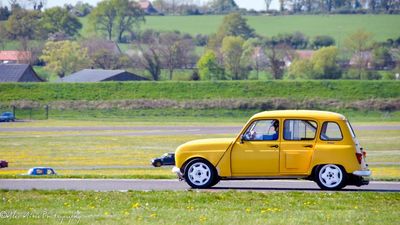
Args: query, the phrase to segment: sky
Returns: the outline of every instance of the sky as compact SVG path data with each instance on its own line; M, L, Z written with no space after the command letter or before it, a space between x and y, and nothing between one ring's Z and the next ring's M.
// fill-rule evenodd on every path
M235 0L235 2L240 6L238 7L250 9L261 10L265 9L265 5L264 0ZM55 6L62 6L66 3L75 4L80 0L47 0L47 8ZM92 5L96 5L100 0L82 0L82 2L86 2ZM273 0L271 6L271 8L278 8L278 0ZM194 0L194 2L207 2L207 0ZM7 0L0 0L0 2L3 2L3 4L7 4Z

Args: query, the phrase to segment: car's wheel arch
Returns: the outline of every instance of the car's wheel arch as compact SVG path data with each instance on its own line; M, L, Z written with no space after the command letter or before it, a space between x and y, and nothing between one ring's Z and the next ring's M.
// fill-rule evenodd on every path
M216 169L215 165L205 158L203 157L197 156L193 156L195 157L188 158L182 165L180 169L182 173L184 173L186 169L186 166L191 162L195 160L202 160L206 162L211 165L212 165L212 166L218 176L218 171Z

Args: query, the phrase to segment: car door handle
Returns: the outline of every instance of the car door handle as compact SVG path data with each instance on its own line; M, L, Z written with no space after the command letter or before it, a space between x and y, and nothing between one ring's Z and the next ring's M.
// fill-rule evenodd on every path
M312 145L304 145L304 147L308 148L312 148L314 146Z
M270 145L270 147L274 148L278 148L280 146L278 145Z

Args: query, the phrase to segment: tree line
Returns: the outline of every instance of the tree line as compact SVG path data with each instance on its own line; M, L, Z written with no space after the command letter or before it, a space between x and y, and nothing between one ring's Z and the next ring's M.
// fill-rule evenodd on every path
M103 0L87 14L88 24L95 33L93 37L85 38L80 35L83 26L77 16L90 10L82 3L78 3L74 6L55 7L44 10L36 5L45 4L40 1L31 9L26 9L15 3L11 14L5 22L0 24L0 47L10 40L19 40L21 50L31 50L35 59L32 63L45 66L48 71L62 77L84 68L123 69L133 68L147 71L153 80L160 80L162 71L167 71L169 80L173 80L176 70L188 69L193 71L190 80L226 80L259 79L261 74L268 74L270 79L378 79L382 77L376 70L399 71L400 66L400 37L380 43L374 42L371 34L363 30L356 31L347 38L341 49L336 48L334 38L323 35L308 37L300 32L264 37L257 34L247 23L246 19L239 13L232 13L225 16L216 33L209 35L191 35L178 32L163 32L152 30L141 30L140 26L145 22L145 13L140 8L137 2L128 0ZM129 51L122 54L104 47L112 41L129 43ZM313 50L312 56L304 58L297 51L304 49ZM204 48L204 52L199 55L197 47Z

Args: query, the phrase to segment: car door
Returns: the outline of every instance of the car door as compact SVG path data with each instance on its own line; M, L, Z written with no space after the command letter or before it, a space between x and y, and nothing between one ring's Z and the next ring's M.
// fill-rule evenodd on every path
M280 157L280 174L285 175L301 175L307 173L310 165L316 141L317 126L317 122L312 120L306 119L295 119L285 119L283 123L283 137L281 142Z
M232 176L241 177L266 176L273 175L277 175L279 171L279 144L280 146L279 129L279 120L275 119L264 119L255 121L246 129L241 139L237 140L232 149L231 154L231 164Z

